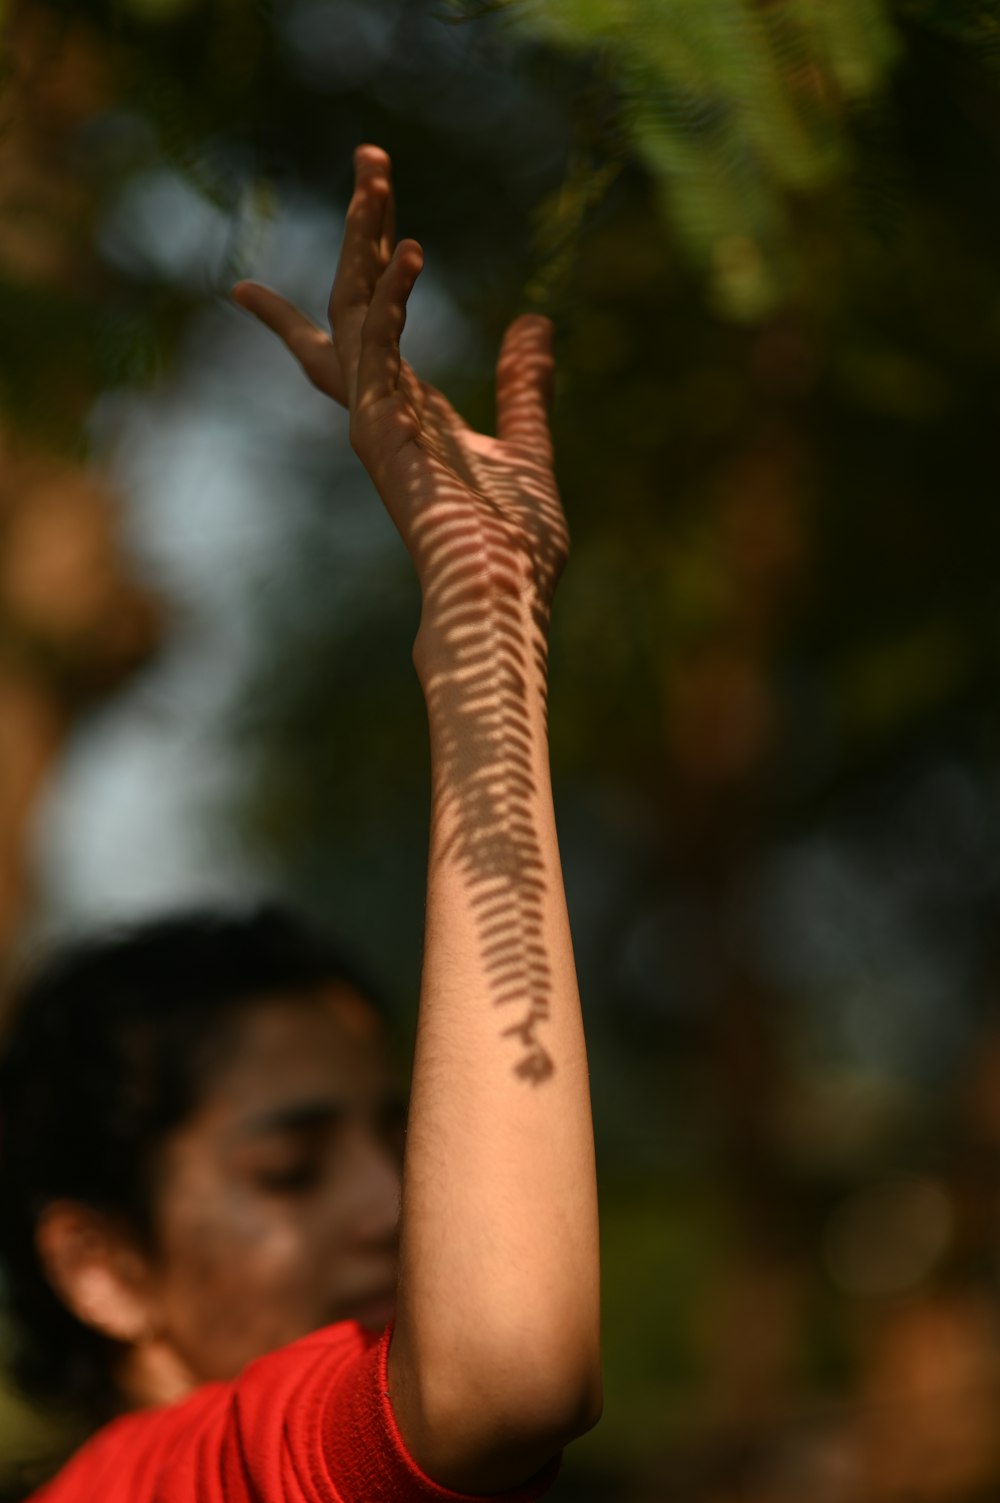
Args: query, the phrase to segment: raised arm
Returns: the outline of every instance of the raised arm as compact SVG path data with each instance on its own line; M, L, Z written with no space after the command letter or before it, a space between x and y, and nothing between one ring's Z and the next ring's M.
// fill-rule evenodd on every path
M427 703L432 755L432 811L424 962L405 1167L398 1315L388 1363L391 1395L400 1429L415 1460L440 1483L463 1491L494 1492L526 1480L566 1443L593 1425L600 1410L597 1211L586 1054L552 805L546 726L546 651L550 604L569 541L553 478L547 412L552 367L550 326L544 318L522 317L507 330L497 370L497 437L472 433L438 391L420 382L398 353L406 305L423 257L413 240L394 247L389 158L372 146L356 154L356 185L330 305L332 341L271 291L241 283L235 297L283 337L316 385L350 407L352 440L415 562L424 602L414 658Z

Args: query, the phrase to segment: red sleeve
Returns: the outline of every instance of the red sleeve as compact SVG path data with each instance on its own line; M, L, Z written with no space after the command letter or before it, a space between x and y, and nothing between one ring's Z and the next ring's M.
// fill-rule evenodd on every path
M389 1333L378 1339L354 1323L339 1323L253 1362L234 1384L210 1384L179 1404L132 1414L113 1423L93 1438L37 1497L34 1503L476 1503L428 1479L406 1452L390 1406L386 1376ZM558 1457L535 1478L515 1492L490 1495L490 1503L532 1503L550 1487L558 1469Z
M388 1331L378 1340L354 1324L330 1328L253 1364L237 1383L228 1457L226 1503L248 1496L262 1503L465 1503L468 1496L440 1486L423 1473L406 1451L392 1411L387 1384ZM495 1503L534 1503L551 1485L558 1470L558 1457L527 1485L510 1493L490 1495ZM280 1442L276 1423L280 1414Z

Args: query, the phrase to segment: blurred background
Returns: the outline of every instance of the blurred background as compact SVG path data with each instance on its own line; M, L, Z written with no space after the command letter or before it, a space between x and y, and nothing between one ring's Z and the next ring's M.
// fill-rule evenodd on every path
M356 942L396 1007L404 1041L412 1024L420 955L428 774L422 702L409 659L418 602L407 559L348 446L344 416L312 391L281 347L227 300L237 276L270 280L320 318L337 254L355 144L371 139L394 156L402 231L423 241L427 261L406 334L408 357L478 425L491 424L493 361L502 327L526 306L558 320L558 469L575 545L554 618L551 713L557 806L591 1045L605 1223L607 1404L602 1426L570 1452L554 1497L564 1503L966 1503L1000 1497L1000 599L1000 2L983 0L5 0L0 69L0 958L7 965L51 936L189 901L281 895ZM8 1484L61 1439L59 1417L36 1415L0 1392L0 1481Z

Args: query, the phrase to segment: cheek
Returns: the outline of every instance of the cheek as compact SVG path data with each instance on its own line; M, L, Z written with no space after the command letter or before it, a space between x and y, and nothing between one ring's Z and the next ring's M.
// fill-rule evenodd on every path
M392 1278L399 1180L389 1157L361 1138L344 1143L315 1187L298 1195L265 1193L249 1174L213 1156L198 1143L175 1153L160 1195L156 1287L162 1332L199 1381L234 1377L251 1359L352 1312L352 1303Z
M165 1266L189 1285L217 1291L271 1284L301 1274L308 1243L307 1228L293 1206L273 1202L253 1192L250 1187L223 1181L190 1183L172 1197L161 1240Z
M314 1312L324 1274L323 1263L303 1218L287 1207L270 1205L231 1186L215 1186L211 1195L191 1184L171 1201L161 1234L161 1303L165 1328L199 1377L230 1377L255 1355L304 1333L316 1322Z

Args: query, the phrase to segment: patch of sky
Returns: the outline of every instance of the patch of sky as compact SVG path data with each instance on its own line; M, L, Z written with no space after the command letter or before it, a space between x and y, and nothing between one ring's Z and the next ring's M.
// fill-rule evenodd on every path
M199 291L216 284L228 255L232 229L231 217L177 170L164 164L149 167L128 179L110 206L96 236L98 252L112 264L139 280L162 281Z
M667 895L637 913L628 928L620 959L620 981L634 1004L667 1017L682 1020L705 1015L721 998L726 981L724 956L720 952L711 913L692 895L679 892Z
M306 85L319 91L337 91L364 87L383 66L392 49L394 30L400 10L400 4L373 4L365 0L300 0L287 8L279 23L281 36L294 69Z
M525 71L521 46L490 27L445 25L434 15L412 10L398 33L399 42L372 90L389 108L417 110L422 118L453 132L459 120L464 137L475 140L477 153L512 160L517 176L536 178L560 173L571 138L571 117L553 94L550 79L548 88L539 88Z
M544 92L533 88L519 64L524 44L511 33L489 25L448 25L443 8L424 9L389 0L299 0L288 7L280 22L280 36L292 68L307 87L322 93L366 89L395 113L415 112L425 122L439 122L451 132L459 120L464 134L475 136L478 149L516 158L520 150L534 170L554 168L566 147L566 117ZM539 147L545 145L549 161L539 163Z
M803 1022L805 1047L817 1057L904 1078L928 1079L954 1059L966 1038L989 945L990 919L1000 886L991 833L998 822L995 802L972 770L950 762L929 769L884 793L863 816L856 811L810 836L769 851L748 872L733 895L731 933L766 981L796 1004Z
M105 392L90 414L93 449L108 463L124 500L125 531L137 566L173 612L162 659L109 707L80 727L50 791L39 824L36 864L44 918L63 924L257 887L267 876L219 838L215 812L226 806L244 774L247 749L232 743L226 717L258 651L261 590L272 589L293 621L303 589L302 559L322 549L331 566L321 572L325 608L351 629L352 604L364 593L377 594L389 560L399 559L403 547L348 443L346 415L312 387L275 337L240 310L220 299L203 305L190 324L171 375L154 389ZM342 214L302 196L280 199L262 229L254 262L241 270L279 288L322 323L342 226ZM424 274L414 294L405 339L407 358L429 377L468 356L466 325L431 272Z
M205 813L230 793L231 771L212 735L206 709L214 678L217 688L220 664L205 662L209 672L179 675L172 663L152 673L140 689L89 720L75 736L38 819L35 835L35 866L42 893L38 930L49 934L195 902L229 902L266 891L270 883L261 867L251 868L242 854L222 845Z

